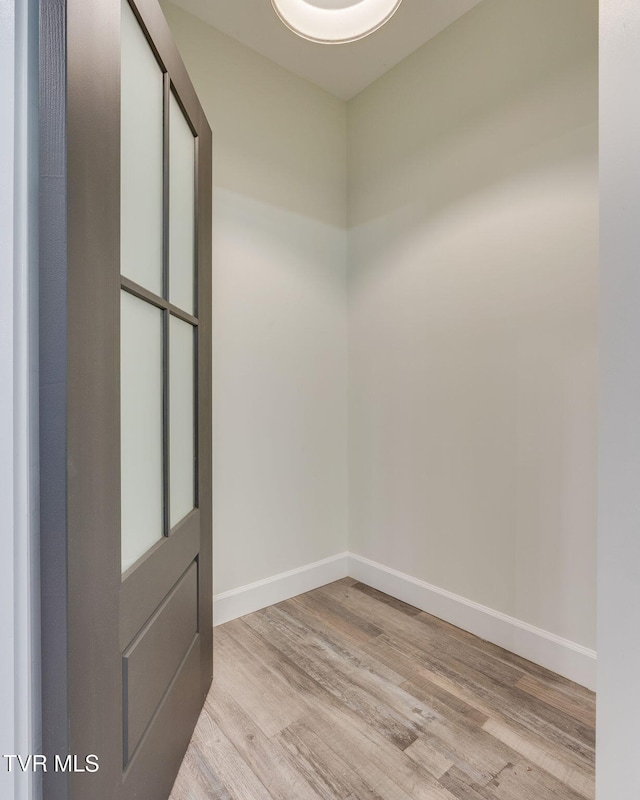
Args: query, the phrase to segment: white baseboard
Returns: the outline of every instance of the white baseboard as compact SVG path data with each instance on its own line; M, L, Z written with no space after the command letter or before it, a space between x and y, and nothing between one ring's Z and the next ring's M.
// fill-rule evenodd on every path
M596 677L596 652L554 634L378 563L352 553L343 553L302 567L219 594L214 597L214 624L219 625L237 618L348 576L418 608L595 691Z
M360 556L349 553L348 574L357 580L448 622L590 689L595 691L596 677L596 652L578 644L492 609Z
M348 573L348 553L343 553L228 591L214 596L214 625L219 625L237 618L346 577Z

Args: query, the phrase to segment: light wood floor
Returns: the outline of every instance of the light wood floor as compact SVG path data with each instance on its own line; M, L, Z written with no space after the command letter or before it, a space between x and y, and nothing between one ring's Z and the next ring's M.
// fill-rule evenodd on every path
M594 695L589 691L418 610L347 578L322 588L215 628L214 683L171 796L173 800L408 800L579 800L594 797Z

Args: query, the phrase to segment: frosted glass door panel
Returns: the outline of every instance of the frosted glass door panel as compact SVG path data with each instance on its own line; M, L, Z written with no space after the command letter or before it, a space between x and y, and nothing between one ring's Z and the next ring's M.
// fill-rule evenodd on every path
M126 570L164 535L163 476L163 331L161 310L122 291L121 296L121 514L122 570Z
M163 223L163 74L140 26L127 1L122 1L121 95L121 273L132 280L158 295L162 295Z
M171 316L170 325L170 356L169 363L170 385L170 522L172 527L194 508L195 496L195 416L194 412L195 384L194 355L194 329L191 325Z
M169 260L170 274L169 278L170 300L173 304L192 314L194 309L195 228L195 140L191 130L176 99L171 95L170 103L169 164L170 175L169 180Z

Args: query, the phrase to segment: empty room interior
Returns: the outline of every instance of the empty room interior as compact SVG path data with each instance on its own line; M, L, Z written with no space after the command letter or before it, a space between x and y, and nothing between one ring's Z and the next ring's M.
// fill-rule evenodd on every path
M638 795L638 558L640 439L638 207L640 121L630 76L640 74L640 10L622 0L26 0L0 0L0 41L15 44L15 54L0 44L0 88L16 140L0 135L0 209L0 233L12 236L13 283L0 270L1 505L11 508L10 550L0 569L0 684L0 796L18 800L596 800L596 671L598 675L598 800L634 800ZM616 77L598 84L602 52Z
M598 210L598 6L591 0L471 0L406 2L382 30L354 44L329 46L306 41L286 30L268 2L229 3L182 0L161 6L213 131L214 595L214 682L172 794L172 798L389 798L494 799L594 798L596 573L596 453Z

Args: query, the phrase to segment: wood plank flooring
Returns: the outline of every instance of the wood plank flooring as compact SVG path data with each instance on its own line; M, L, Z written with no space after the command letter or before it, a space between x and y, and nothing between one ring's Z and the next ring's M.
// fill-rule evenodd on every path
M591 800L594 796L595 697L591 692L516 656L348 578L215 628L214 682L170 799L176 800Z

